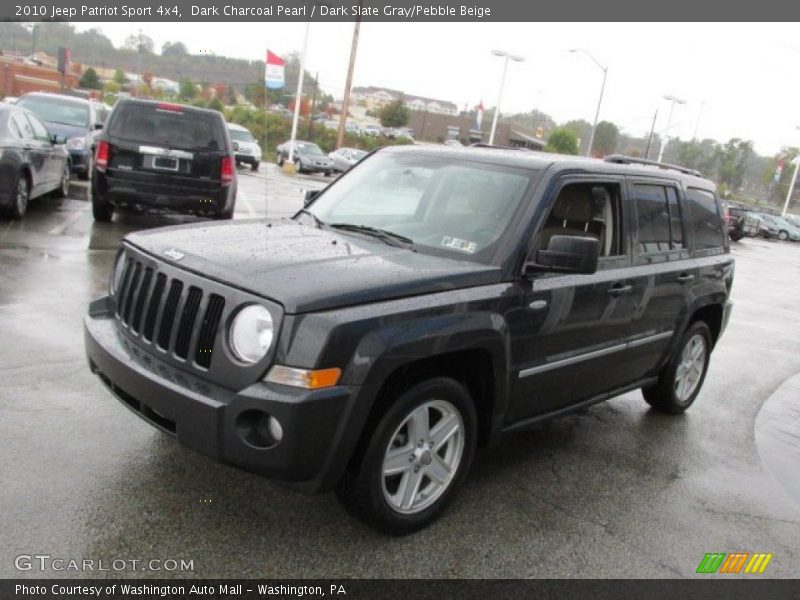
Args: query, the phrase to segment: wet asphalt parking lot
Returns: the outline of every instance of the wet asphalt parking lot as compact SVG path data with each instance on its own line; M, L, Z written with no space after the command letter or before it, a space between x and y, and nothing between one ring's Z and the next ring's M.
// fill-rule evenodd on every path
M773 552L765 577L800 577L800 390L800 268L800 245L749 239L733 244L736 267L733 319L713 354L705 385L695 405L682 417L656 414L636 391L509 438L502 444L479 453L466 485L444 517L426 530L403 539L380 535L346 514L333 495L310 496L284 489L264 478L228 467L185 449L123 408L89 371L83 354L82 320L89 301L104 294L115 250L122 236L134 230L197 220L192 218L123 214L107 225L93 223L85 185L77 183L66 200L34 200L24 221L0 221L0 568L0 577L142 576L167 577L690 577L706 552ZM284 177L274 165L263 164L259 173L240 170L236 218L291 215L302 206L304 190L321 188L330 180L315 176ZM193 571L142 571L140 567L107 572L16 570L15 556L36 554L75 560L191 560Z

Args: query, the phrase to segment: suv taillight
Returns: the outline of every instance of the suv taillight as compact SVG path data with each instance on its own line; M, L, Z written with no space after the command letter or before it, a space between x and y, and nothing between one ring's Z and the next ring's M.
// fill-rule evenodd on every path
M234 175L234 164L232 156L224 156L221 160L221 168L220 175L221 183L224 187L228 185L233 181Z
M108 142L104 141L99 141L96 148L95 163L97 170L101 172L105 172L108 164L109 154L109 146Z

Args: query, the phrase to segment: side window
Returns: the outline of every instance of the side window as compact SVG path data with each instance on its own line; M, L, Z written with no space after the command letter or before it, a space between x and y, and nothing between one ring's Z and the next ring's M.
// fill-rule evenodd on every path
M723 247L724 243L723 225L718 203L713 193L696 188L689 188L686 193L691 209L691 226L693 234L693 242L696 250L703 250Z
M681 210L676 189L669 186L637 184L634 188L638 227L639 249L639 254L650 254L683 248L683 229L681 217Z
M27 120L29 121L33 131L35 138L41 141L48 142L50 141L50 136L47 129L45 127L36 117L30 114L26 114Z
M22 140L23 135L18 126L13 116L9 116L8 125L9 129L14 136Z
M11 116L16 126L20 133L23 140L31 140L35 138L32 127L28 121L22 113L16 113Z
M585 237L593 237L600 242L600 257L610 257L624 254L622 223L620 208L621 193L619 184L604 182L567 183L559 192L542 229L539 233L534 247L538 249L546 249L551 238L555 235Z

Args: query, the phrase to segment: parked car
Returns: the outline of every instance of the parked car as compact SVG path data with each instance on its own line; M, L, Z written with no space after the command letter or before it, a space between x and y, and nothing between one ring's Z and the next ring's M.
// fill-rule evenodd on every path
M10 104L15 104L18 99L18 97L12 96L4 96L0 102Z
M437 518L465 480L477 446L640 387L652 409L675 415L688 409L699 395L713 350L729 321L734 268L714 183L683 171L622 157L601 160L484 148L455 149L433 145L383 147L326 189L307 193L308 205L292 218L265 222L242 222L213 227L184 226L128 234L116 258L107 295L91 304L85 323L86 350L91 371L135 414L199 452L312 492L335 489L346 506L373 526L397 534L415 531Z
M233 145L236 164L243 163L249 164L253 171L257 171L261 160L261 148L249 130L237 124L228 123L228 129Z
M298 172L320 172L325 174L325 176L330 176L334 169L333 161L326 155L322 151L318 145L314 143L300 140L296 140L295 142L293 159L297 166ZM283 166L284 162L289 161L290 140L276 147L278 165Z
M725 216L725 220L729 237L733 241L738 241L745 237L755 237L759 235L763 226L760 218L750 211L749 207L730 204L728 207Z
M380 126L371 124L361 126L361 134L374 137L378 137L382 134L382 130Z
M93 181L91 191L94 219L103 222L111 221L114 209L129 208L193 214L222 219L233 218L237 186L233 149L223 116L217 111L176 104L130 98L118 100L97 143Z
M63 145L55 145L53 136L34 114L26 109L10 104L0 104L0 211L6 216L16 219L23 217L27 209L30 200L48 193L55 192L62 197L67 197L71 174L69 156Z
M71 96L41 92L32 92L18 98L17 104L32 111L47 127L51 134L57 136L59 142L65 143L70 156L72 170L81 179L87 180L91 176L93 155L96 137L110 111L101 103L92 100Z
M772 225L777 232L778 239L783 240L800 241L800 229L784 218L774 215L766 214L762 214L763 218L768 224Z
M329 157L332 161L334 170L341 172L344 172L348 170L367 155L367 152L363 150L354 148L342 147L335 151L328 154Z
M782 217L791 223L796 227L800 227L800 216L788 213L784 215Z
M779 234L779 230L777 226L767 219L765 214L751 211L750 216L758 221L758 236L767 239L771 239L778 238Z

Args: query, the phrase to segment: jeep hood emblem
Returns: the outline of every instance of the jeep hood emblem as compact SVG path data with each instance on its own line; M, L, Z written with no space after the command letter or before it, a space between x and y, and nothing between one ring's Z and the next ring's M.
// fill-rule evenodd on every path
M171 248L163 252L164 256L165 256L175 261L179 261L185 257L185 254L181 252L174 248Z

